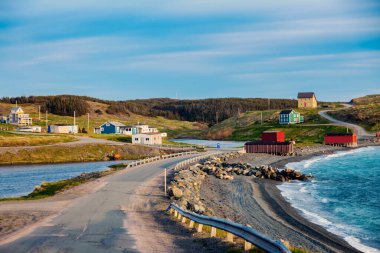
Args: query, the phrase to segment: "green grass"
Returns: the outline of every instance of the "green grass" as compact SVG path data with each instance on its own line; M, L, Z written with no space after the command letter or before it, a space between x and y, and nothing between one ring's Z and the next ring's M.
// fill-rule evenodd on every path
M118 134L95 134L91 133L89 134L77 134L80 136L86 136L99 139L104 139L108 140L121 142L128 143L132 143L132 139L131 136L129 136Z
M74 137L70 135L61 135L39 134L22 134L5 131L0 131L0 147L6 147L25 146L29 146L46 145L60 143L75 141Z
M120 154L122 159L128 159L132 160L150 156L160 155L160 150L139 145L113 145L91 144L86 145L60 146L40 147L29 149L22 149L15 152L10 152L0 153L0 164L4 165L21 164L46 163L59 163L76 162L99 161L109 160L116 154Z
M334 132L335 133L344 133L348 130L344 127L336 126L325 125L327 126L304 126L301 124L295 125L291 125L269 124L256 124L236 129L232 134L232 136L228 139L240 141L251 140L256 140L260 139L262 131L273 130L279 130L284 131L287 140L295 140L299 144L310 144L323 143L323 138L325 134Z

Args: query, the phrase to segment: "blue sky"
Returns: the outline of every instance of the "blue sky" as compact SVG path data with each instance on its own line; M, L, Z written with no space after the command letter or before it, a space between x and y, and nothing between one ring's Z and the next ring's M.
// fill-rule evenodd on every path
M333 101L342 101L366 94L380 93L380 1L368 0L293 0L273 1L251 0L178 0L174 1L118 0L111 1L89 0L68 0L62 1L40 0L0 0L0 97L7 96L59 94L75 94L115 100L154 97L177 97L183 99L217 97L254 97L295 98L298 91L316 91L318 100Z

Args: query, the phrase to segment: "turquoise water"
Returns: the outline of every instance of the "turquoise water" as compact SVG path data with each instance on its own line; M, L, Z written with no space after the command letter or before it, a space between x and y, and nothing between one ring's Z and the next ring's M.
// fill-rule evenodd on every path
M380 147L366 147L358 149L336 153L332 155L317 157L310 160L288 164L287 167L299 170L305 173L311 173L316 177L309 182L296 183L296 182L282 184L279 188L282 192L283 196L308 219L313 222L322 225L328 230L344 238L354 247L364 252L380 252Z
M0 166L0 198L23 196L32 192L35 187L41 185L42 182L51 182L71 178L79 175L84 172L104 171L110 168L108 166L119 163L126 162L128 161L107 161L103 162L94 162L76 163L56 164L34 165Z

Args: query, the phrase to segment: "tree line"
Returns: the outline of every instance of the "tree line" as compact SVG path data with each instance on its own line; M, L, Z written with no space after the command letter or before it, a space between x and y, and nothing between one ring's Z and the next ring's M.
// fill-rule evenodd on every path
M78 116L85 114L91 110L87 102L88 101L103 103L108 105L106 112L109 114L120 114L129 115L129 113L133 113L146 116L160 116L171 119L204 122L212 125L239 114L248 111L256 110L281 109L293 108L297 106L297 101L288 99L243 98L227 98L207 99L185 100L179 100L167 98L161 98L143 99L120 101L114 101L104 100L83 96L61 95L57 96L37 96L8 98L8 97L0 99L1 102L12 103L28 103L40 104L45 109L52 113L60 115L72 115L75 109Z

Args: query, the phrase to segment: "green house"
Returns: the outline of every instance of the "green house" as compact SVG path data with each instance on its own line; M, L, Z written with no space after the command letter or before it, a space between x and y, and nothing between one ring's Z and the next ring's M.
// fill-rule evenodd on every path
M279 119L279 123L282 124L293 124L302 123L303 121L303 116L299 115L301 114L293 110L284 110L280 112Z

